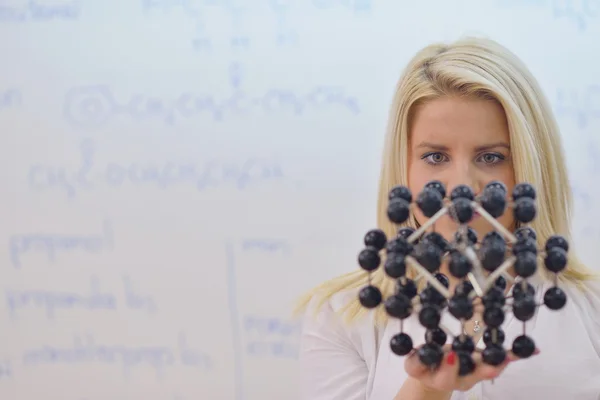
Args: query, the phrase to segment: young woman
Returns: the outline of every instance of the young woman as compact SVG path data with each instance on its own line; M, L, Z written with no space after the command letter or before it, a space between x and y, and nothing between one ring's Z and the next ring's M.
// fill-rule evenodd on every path
M383 304L369 311L359 300L359 293L367 283L367 273L360 269L324 283L307 295L302 304L306 311L301 346L302 398L309 400L518 399L596 400L600 398L600 286L597 273L583 265L569 248L567 266L557 275L546 270L543 261L527 282L533 286L538 309L525 323L508 313L501 327L501 341L506 352L500 363L484 362L482 352L490 338L482 313L481 303L475 307L471 318L461 321L448 314L448 307L443 309L442 324L448 331L445 336L438 330L436 339L445 350L433 368L424 364L417 350L433 338L420 323L417 312L402 320L388 316ZM389 221L387 213L391 189L401 184L409 189L414 200L428 182L439 181L447 197L458 187L466 184L477 197L493 181L499 182L509 197L528 183L535 189L536 217L529 225L536 245L542 249L551 236L557 234L569 241L572 198L559 130L549 104L535 79L517 57L497 43L489 40L470 38L450 44L435 44L422 49L409 63L398 84L391 109L381 171L378 207L378 228L389 239L399 236L398 226ZM384 268L378 268L371 276L371 283L380 289L384 300L398 290L398 282L387 275ZM450 346L462 331L473 337L476 348L471 354L472 366ZM453 240L458 227L457 219L445 215L431 227L448 241ZM522 356L514 353L513 341L525 331L537 346L531 355ZM476 233L479 241L496 228L476 212L468 224ZM401 330L412 338L412 351L403 355L393 351L391 341ZM566 295L566 303L553 308L544 306L546 290L556 286L561 289L557 296ZM444 257L440 277L452 294L460 283L448 269L448 257ZM508 209L496 220L512 233L523 226ZM417 230L429 219L415 206L415 212L403 226ZM520 280L512 268L500 289L510 296ZM416 280L417 271L409 266L405 276ZM471 373L458 373L464 367ZM420 292L425 287L421 278Z

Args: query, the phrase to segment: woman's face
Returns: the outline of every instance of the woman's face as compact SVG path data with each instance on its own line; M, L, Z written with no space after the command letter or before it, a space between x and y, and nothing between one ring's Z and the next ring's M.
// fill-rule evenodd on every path
M503 182L507 187L509 196L514 186L514 172L510 149L508 126L503 108L495 102L476 99L460 99L456 97L444 97L423 104L414 113L409 138L408 184L415 198L428 181L439 180L446 186L447 195L458 185L469 185L477 196L488 182L496 180ZM448 240L452 239L459 225L446 214L436 222L435 229ZM482 217L476 214L468 225L476 231L480 239L494 228ZM507 209L497 220L507 228L512 229L514 220L511 210ZM419 211L415 212L418 223L422 224L428 219Z

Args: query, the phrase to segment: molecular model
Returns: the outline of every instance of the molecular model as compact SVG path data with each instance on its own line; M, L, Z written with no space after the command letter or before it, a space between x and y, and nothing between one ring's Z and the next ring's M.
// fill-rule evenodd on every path
M523 333L514 340L510 350L520 358L529 358L536 349L534 340L525 333L525 322L533 317L537 309L535 287L527 281L538 272L538 256L543 260L544 267L554 275L554 285L545 292L543 302L549 309L558 310L565 306L567 300L565 292L557 286L559 273L566 268L569 245L566 239L559 235L553 235L547 240L543 249L538 249L536 232L528 225L536 216L536 190L529 183L519 183L513 189L511 202L505 185L499 181L490 182L477 197L469 186L462 185L455 187L447 198L445 185L438 181L430 181L415 199L407 186L396 186L390 191L387 215L392 224L403 224L408 220L414 205L429 219L418 229L400 227L395 237L388 239L381 229L370 230L364 237L365 248L359 253L358 262L361 268L368 272L368 285L360 290L359 299L363 307L373 309L383 304L388 315L401 321L416 313L420 324L426 329L425 345L413 350L413 339L404 331L402 322L399 332L391 340L391 350L400 357L416 350L422 363L431 368L437 368L443 359L445 343L449 334L453 339L451 347L459 357L459 375L464 376L474 372L475 366L472 355L477 350L472 336L465 331L465 323L473 317L476 299L483 306L482 320L487 325L482 337L485 345L481 355L482 362L496 366L502 364L507 357L502 326L507 312L512 312L516 319L523 322ZM372 284L372 273L382 265L386 275L397 282L395 293L384 299L381 290ZM448 241L435 231L435 222L446 213L460 224L452 241ZM468 225L476 213L488 221L495 229L479 240L476 232ZM462 332L455 336L440 323L442 314L445 310L461 322ZM495 219L510 209L521 226L512 233ZM443 262L447 262L449 273L460 281L453 293L449 293L449 278L439 271ZM520 280L516 279L511 296L505 296L507 281L515 279L506 271L512 267ZM407 268L412 268L416 273L414 280L407 276ZM418 284L421 279L428 281L419 293ZM476 323L474 333L479 329Z

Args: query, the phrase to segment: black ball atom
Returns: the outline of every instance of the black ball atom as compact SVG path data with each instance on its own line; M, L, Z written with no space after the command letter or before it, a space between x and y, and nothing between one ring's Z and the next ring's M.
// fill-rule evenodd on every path
M531 184L527 183L519 183L514 186L512 193L513 201L517 201L519 199L524 198L528 198L532 200L536 200L536 192L534 188Z
M449 288L450 284L450 282L447 276L442 273L439 272L434 275L437 281L438 280L445 288Z
M492 231L484 236L482 240L480 249L479 250L479 258L484 269L491 272L497 269L505 260L507 244L499 233L495 231Z
M431 273L435 273L439 269L441 264L442 252L437 246L431 243L427 242L421 242L415 247L415 251L414 255L417 261L426 269Z
M418 293L418 289L416 283L412 279L406 278L402 278L397 280L396 293L400 293L406 296L411 299L415 297Z
M458 197L453 200L452 206L452 210L450 215L457 220L460 224L465 224L471 221L473 217L474 213L473 207L471 205L471 200L463 197Z
M448 242L442 235L437 232L430 232L423 235L423 236L421 240L423 242L429 242L435 245L444 253L450 250L450 246Z
M514 265L514 270L517 275L526 278L533 276L537 270L537 254L527 251L516 254L516 259Z
M512 346L512 351L517 357L522 358L527 358L531 356L535 351L536 347L534 342L532 338L526 335L520 335L514 339Z
M465 295L456 294L450 298L448 302L448 310L455 318L459 319L464 319L469 320L473 316L474 310L473 304L471 300Z
M559 235L553 235L548 238L548 239L545 246L546 251L548 251L553 248L557 248L555 247L561 248L566 252L568 252L569 248L569 244L568 242L563 236Z
M496 180L490 182L485 186L484 191L492 189L493 190L497 190L502 191L505 196L507 192L507 188L506 186L503 182Z
M360 252L358 256L358 262L361 268L365 270L370 272L376 270L379 266L381 262L381 258L380 257L377 249L372 247L367 247Z
M452 343L452 350L458 352L471 353L475 351L475 345L473 340L471 336L463 334L455 337Z
M498 288L504 292L507 286L507 282L505 278L503 276L499 276L496 280L494 284L494 286Z
M404 295L399 293L397 293L385 299L385 309L388 315L395 318L402 319L406 319L411 315L412 311L412 304L411 299Z
M517 242L513 244L513 246L512 250L515 255L519 253L526 252L531 252L537 254L538 250L537 247L537 243L534 239L525 237L527 238L517 239Z
M436 191L440 194L442 198L446 198L446 189L444 185L439 181L438 180L434 180L429 182L424 186L424 190L432 189Z
M525 281L521 281L521 282L515 284L512 289L512 294L515 299L528 295L533 296L535 295L535 288L529 283Z
M403 227L398 230L398 237L406 239L408 239L415 231L416 230L410 227Z
M461 252L457 250L451 250L449 254L450 254L450 258L448 266L450 274L455 277L461 279L467 276L472 269L472 265L469 259Z
M425 335L426 342L432 342L442 346L446 343L447 339L447 335L444 330L438 327L427 331Z
M507 204L506 195L506 191L493 186L491 187L487 187L483 192L480 198L480 203L483 209L489 213L493 218L497 218L503 215L505 211Z
M424 189L418 196L416 202L417 205L424 215L429 218L433 216L442 209L443 205L443 198L439 191L432 189Z
M378 250L382 250L385 246L387 241L387 237L383 231L379 229L372 229L365 234L364 238L364 242L365 246L374 248Z
M517 298L515 298L512 307L514 317L520 321L524 322L530 320L534 316L537 306L534 296L530 295L524 295Z
M476 232L473 228L469 227L467 227L466 244L473 246L474 245L478 242L478 236ZM462 232L457 231L454 236L454 241L457 243L462 243L465 241L465 237L460 233Z
M456 354L458 354L459 364L459 369L458 376L466 376L470 374L474 371L476 366L470 353L460 352Z
M528 223L534 220L537 212L535 202L533 199L526 197L521 197L514 203L513 212L516 220L522 223Z
M483 295L482 301L485 307L501 307L505 305L506 299L503 291L497 287L493 286Z
M446 299L440 292L436 290L433 286L427 285L419 294L420 303L423 304L434 305L441 308L445 306Z
M453 201L458 198L463 198L468 200L473 201L475 197L473 191L469 186L465 185L458 185L451 191L450 198Z
M500 306L494 306L488 307L484 310L483 319L486 325L491 328L499 328L503 323L505 319L505 314L503 310Z
M421 363L428 367L435 367L439 366L443 358L444 354L442 346L434 343L425 343L417 352Z
M412 201L412 194L409 188L405 186L401 185L400 185L393 187L390 191L388 195L388 200L392 200L398 198L402 199L409 203L413 202Z
M471 282L467 280L465 280L457 285L455 289L455 294L468 295L472 290L473 292L474 288Z
M498 344L491 343L485 348L482 353L482 358L483 362L489 365L496 366L502 364L505 360L507 356L506 350L502 346Z
M413 250L413 245L403 238L397 237L387 243L385 248L387 253L392 253L406 255L410 254Z
M568 261L568 256L565 250L559 247L555 247L548 250L544 258L544 264L547 270L551 272L558 273L562 271L566 268Z
M371 309L377 307L382 301L383 297L381 292L376 286L370 285L361 289L359 293L359 300L363 307Z
M483 335L483 340L487 347L491 344L495 344L502 345L505 340L505 334L503 330L499 328L486 328Z
M393 353L397 355L402 356L409 354L413 349L413 342L411 338L408 334L402 332L395 335L391 338L390 343L390 347Z
M421 325L427 329L433 329L438 328L441 319L441 315L440 310L436 306L430 305L424 305L419 312L419 321Z
M401 198L395 198L388 203L387 213L388 219L392 222L397 224L401 224L407 221L410 215L410 204L405 200Z
M384 270L387 275L392 278L399 278L405 276L407 268L405 262L405 256L402 254L393 253L389 253L384 264Z
M530 238L534 240L534 241L537 240L537 235L534 229L530 227L521 227L517 229L514 232L515 237L518 239Z
M545 292L544 297L544 303L549 309L554 310L558 310L564 307L566 303L567 299L566 294L563 290L556 286L550 288Z

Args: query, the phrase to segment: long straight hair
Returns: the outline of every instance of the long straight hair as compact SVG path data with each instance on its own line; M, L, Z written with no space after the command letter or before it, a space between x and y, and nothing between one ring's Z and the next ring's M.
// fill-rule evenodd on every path
M542 246L551 235L560 234L571 241L572 194L559 129L549 103L536 80L518 57L497 42L490 39L467 37L450 44L436 43L423 48L409 62L397 84L390 111L383 153L379 184L377 211L377 227L391 237L397 235L397 227L387 219L388 192L396 185L407 185L408 138L411 119L416 107L434 99L444 96L461 96L495 101L503 107L508 122L516 182L527 182L533 184L537 192L537 216L530 225L537 233L538 246ZM298 311L303 310L315 295L320 296L320 305L339 292L364 286L367 281L366 272L360 270L357 263L356 270L325 282L307 293L300 301ZM559 275L561 280L571 282L581 287L580 282L600 277L597 273L584 265L570 248L568 267ZM372 274L372 283L378 286L386 298L394 291L395 283L381 268ZM366 311L356 297L342 309L347 321L351 321ZM380 306L376 312L376 320L383 321L388 318ZM552 276L543 268L538 268L543 279L548 280ZM419 226L412 216L405 225L415 228ZM407 276L415 278L415 271L408 269Z

